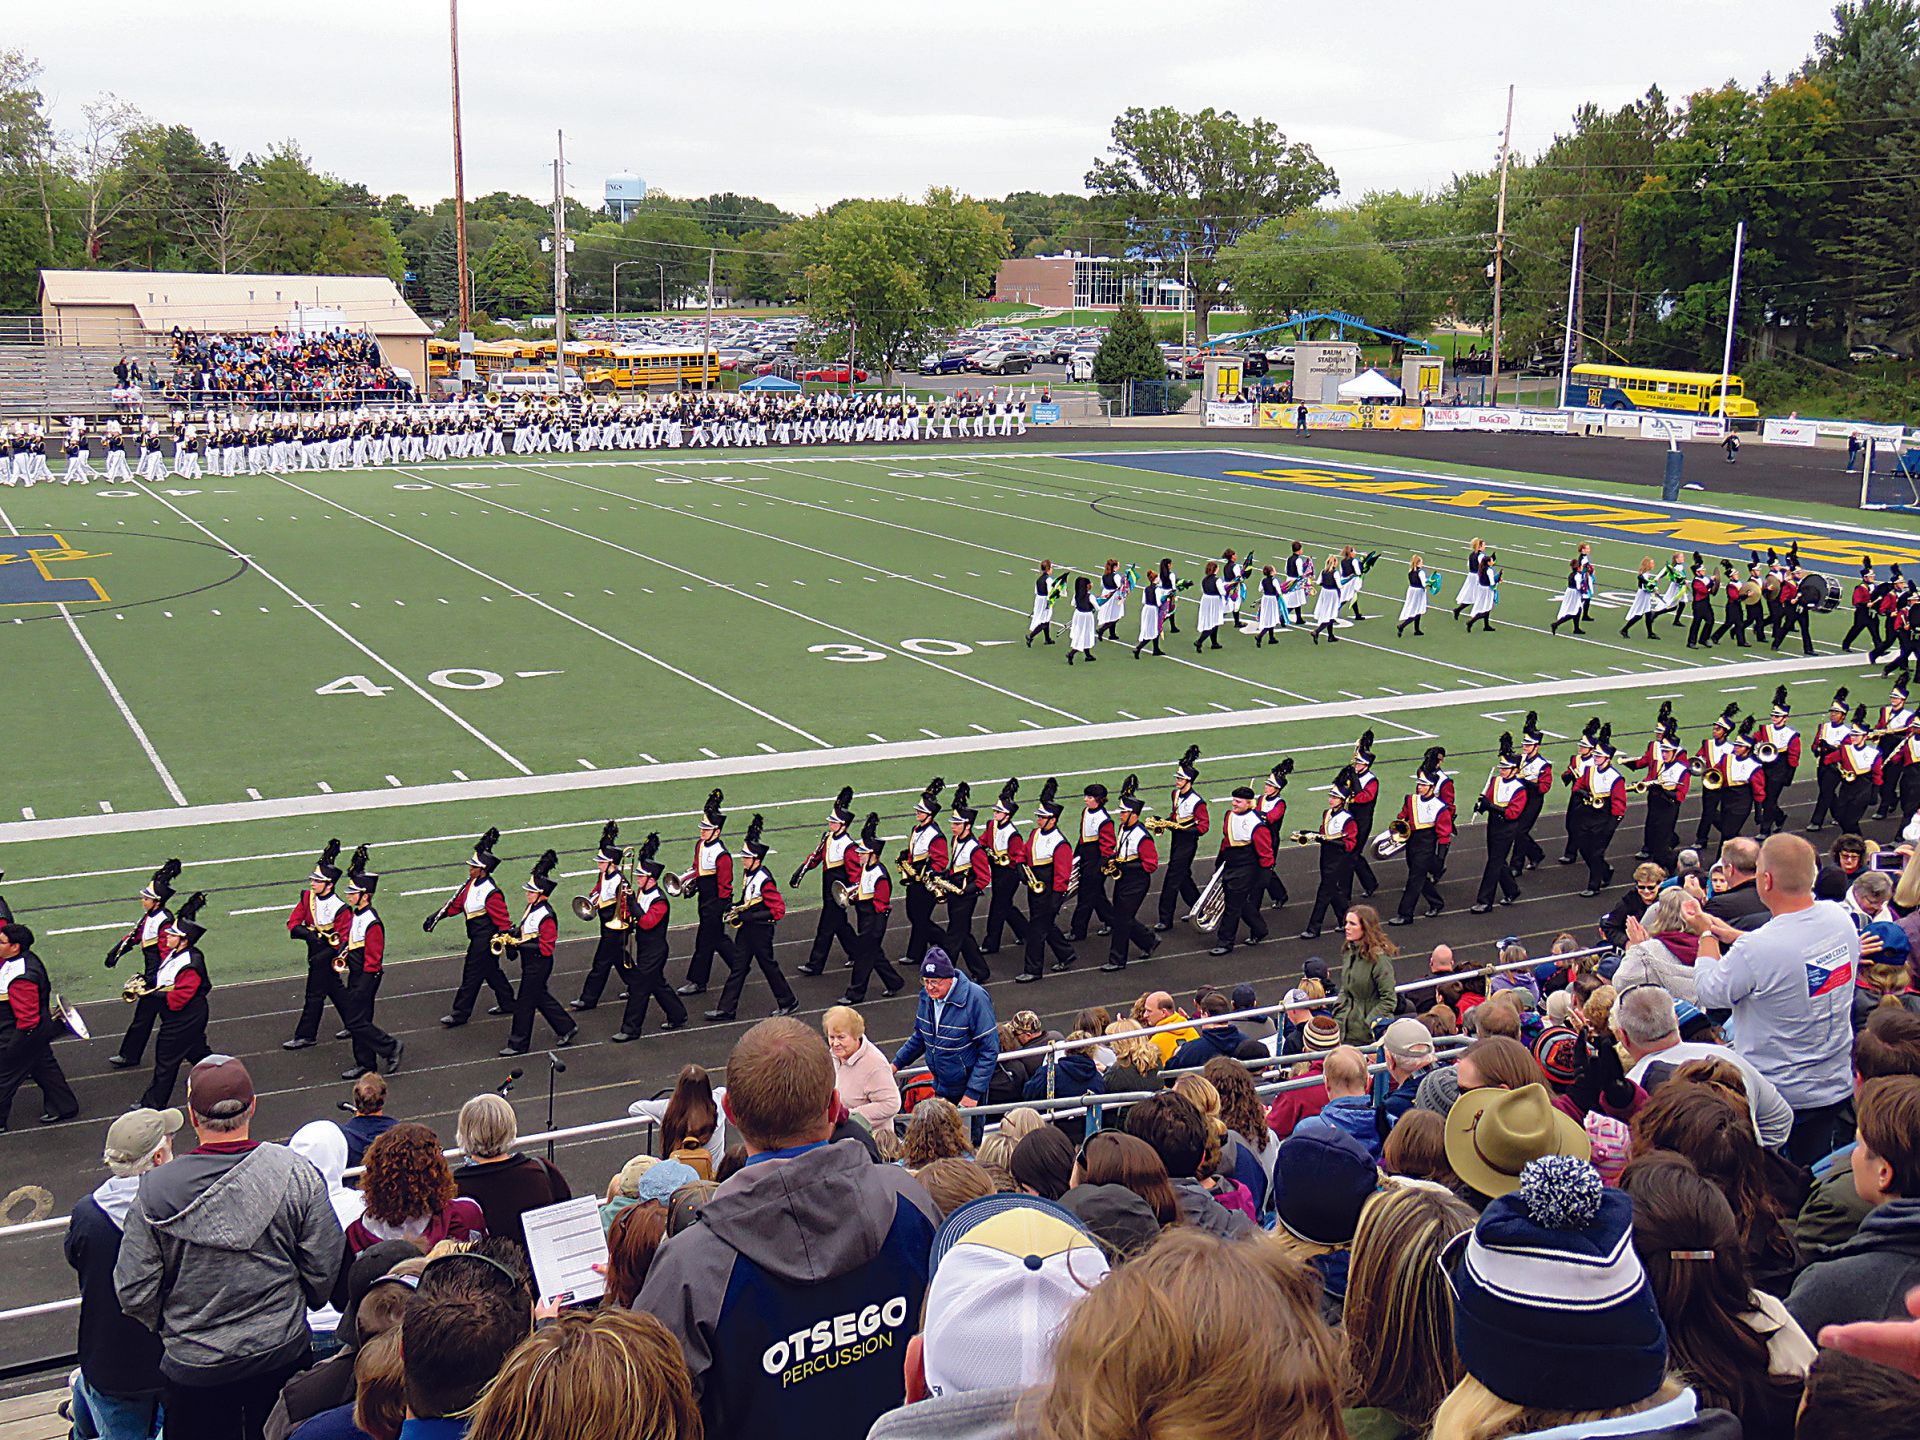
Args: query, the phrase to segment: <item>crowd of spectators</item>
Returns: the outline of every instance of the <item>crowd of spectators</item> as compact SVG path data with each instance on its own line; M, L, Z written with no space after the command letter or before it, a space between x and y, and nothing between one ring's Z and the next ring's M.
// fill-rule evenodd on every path
M173 371L168 387L169 399L198 404L214 399L292 407L326 407L354 404L374 397L409 398L411 385L385 361L377 341L370 334L344 329L295 333L276 328L265 333L198 332L175 327L170 336Z
M253 1084L240 1060L214 1055L193 1068L186 1111L130 1111L106 1135L107 1178L74 1212L66 1244L83 1292L73 1415L81 1437L554 1440L754 1440L775 1433L909 1440L1240 1440L1481 1440L1623 1436L1763 1440L1911 1432L1920 1378L1920 1015L1885 970L1910 906L1855 865L1831 900L1805 840L1730 844L1708 893L1644 873L1617 953L1601 957L1563 936L1538 963L1507 941L1501 972L1465 971L1437 946L1425 982L1396 988L1376 916L1358 907L1337 969L1317 962L1263 1020L1252 987L1141 995L1126 1015L1083 1010L1064 1036L1028 1010L996 1023L989 997L930 949L914 1034L890 1057L872 1043L855 1008L753 1026L727 1056L725 1087L688 1065L667 1100L638 1105L659 1136L600 1185L606 1295L587 1308L538 1299L521 1217L573 1194L561 1170L517 1149L513 1107L489 1093L459 1111L455 1169L426 1125L388 1119L377 1085L356 1093L353 1120L306 1125L284 1146L253 1137Z

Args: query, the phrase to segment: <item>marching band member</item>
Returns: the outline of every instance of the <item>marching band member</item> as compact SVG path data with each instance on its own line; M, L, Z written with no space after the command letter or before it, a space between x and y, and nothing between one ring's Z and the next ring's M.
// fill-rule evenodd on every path
M627 1043L641 1037L650 1000L658 1003L664 1016L663 1031L681 1030L688 1022L687 1008L666 980L670 902L659 883L666 867L656 858L660 843L658 832L650 832L635 856L631 886L627 901L635 944L634 962L619 1030L610 1037L613 1043Z
M1263 567L1259 583L1259 600L1255 623L1256 627L1255 649L1264 642L1278 645L1278 630L1284 626L1283 609L1274 567L1270 564Z
M181 873L181 862L176 858L167 860L138 895L142 912L133 929L106 955L105 966L112 970L122 955L137 948L141 955L141 976L150 990L165 953L161 936L174 917L166 905L173 893L171 881ZM132 1068L141 1062L149 1035L160 1011L160 1000L151 994L136 1002L134 1013L118 1050L107 1062L116 1069Z
M848 910L833 899L833 885L837 881L852 889L859 878L860 854L848 830L856 816L852 808L854 792L851 786L842 787L829 811L821 839L807 859L793 871L788 886L797 892L806 874L817 867L822 872L821 907L812 944L805 962L797 968L799 974L814 976L822 974L836 939L852 964L856 941Z
M1521 759L1513 750L1511 732L1502 733L1496 765L1485 789L1475 802L1474 812L1488 816L1487 857L1471 914L1489 913L1495 902L1497 888L1500 893L1500 904L1511 905L1520 895L1515 858L1515 843L1531 787L1520 777Z
M1496 563L1497 553L1490 549L1484 552L1481 563L1479 580L1465 630L1470 633L1473 623L1479 622L1486 633L1492 632L1491 615L1498 602L1498 589L1501 573Z
M345 938L348 916L346 903L335 891L342 872L333 862L339 855L340 841L332 838L323 850L285 925L291 938L305 943L307 964L305 992L293 1039L281 1043L289 1052L315 1046L319 1023L327 1003L331 1001L343 1026L347 1023L346 990L335 970L334 961Z
M1355 855L1360 843L1360 828L1348 808L1348 798L1359 782L1352 765L1343 768L1328 788L1328 804L1321 825L1313 838L1319 852L1319 880L1309 922L1298 938L1318 939L1329 912L1336 923L1342 922L1351 903Z
M1282 587L1283 600L1290 612L1290 624L1297 625L1303 621L1306 599L1316 577L1312 559L1305 553L1303 542L1295 540L1290 543L1290 552L1284 564L1283 571L1286 583Z
M1286 757L1270 769L1262 784L1262 792L1255 802L1255 809L1270 831L1277 860L1288 805L1282 793L1295 766L1291 757ZM1289 902L1289 893L1277 870L1277 865L1269 867L1260 879L1254 901L1255 909L1261 908L1265 899L1271 898L1276 908L1282 908Z
M902 867L900 877L905 890L905 907L910 927L906 957L916 968L929 946L940 942L943 933L933 916L938 903L931 877L947 870L948 849L937 822L941 807L938 797L944 787L944 780L936 775L916 803L916 816L900 859Z
M1042 883L1040 890L1030 892L1024 970L1015 983L1031 983L1041 979L1045 953L1050 948L1054 955L1053 970L1065 971L1078 959L1070 942L1059 932L1057 917L1073 875L1075 863L1073 848L1056 827L1062 811L1056 800L1058 780L1048 778L1035 809L1035 828L1030 839L1031 866Z
M757 965L776 999L774 1016L788 1016L799 1009L799 1004L774 955L775 926L785 913L785 903L765 862L771 848L760 840L765 817L755 813L743 838L741 891L734 912L740 931L717 1009L705 1013L709 1022L733 1021L750 970Z
M1457 620L1462 612L1472 604L1479 589L1481 570L1484 560L1485 541L1479 537L1474 537L1470 542L1462 583L1456 594L1456 600L1452 610L1452 617Z
M528 897L526 911L511 935L522 973L507 1043L497 1054L504 1057L526 1054L530 1048L535 1014L542 1016L556 1033L556 1046L570 1046L577 1036L578 1025L551 995L550 980L558 935L558 921L550 899L557 882L551 872L559 862L557 852L548 848L536 863L524 888Z
M1339 565L1340 590L1339 599L1341 607L1351 604L1353 608L1353 620L1358 621L1366 619L1359 609L1359 598L1363 588L1363 578L1366 565L1356 553L1356 548L1350 543L1343 547Z
M1878 628L1868 650L1869 659L1877 662L1881 651L1895 649L1894 624L1897 612L1902 608L1902 594L1905 587L1898 565L1892 565L1887 581L1876 587L1873 597L1873 614Z
M1444 777L1436 771L1424 767L1415 773L1415 790L1405 798L1397 819L1408 827L1408 836L1402 851L1407 867L1407 881L1396 914L1387 921L1392 925L1411 925L1417 903L1425 901L1427 917L1437 916L1444 910L1444 899L1437 885L1441 852L1454 838L1453 808L1437 793Z
M1224 902L1210 954L1217 956L1232 952L1239 926L1244 922L1248 931L1248 944L1256 944L1268 938L1269 931L1258 910L1259 891L1263 888L1262 875L1274 862L1271 832L1254 808L1254 792L1248 786L1234 788L1230 810L1222 819L1220 844L1214 867L1222 871Z
M1097 916L1104 930L1112 925L1113 913L1107 897L1104 866L1116 851L1115 825L1105 806L1108 793L1104 784L1093 782L1083 788L1083 808L1075 850L1078 869L1077 900L1067 937L1076 944L1085 940L1091 919Z
M963 781L956 790L951 812L948 860L943 877L950 886L957 887L945 895L947 925L942 944L950 956L963 961L972 980L985 985L992 975L973 933L973 918L980 896L989 889L992 879L988 852L973 835L978 810L970 804L970 785Z
M1346 792L1350 811L1362 838L1370 837L1379 796L1379 780L1373 770L1374 758L1372 747L1376 737L1370 727L1360 736L1349 768L1354 776L1353 782ZM1378 882L1361 847L1356 847L1350 872L1366 897L1372 897L1378 888Z
M0 1134L8 1129L13 1100L21 1084L30 1079L41 1091L44 1108L40 1123L51 1124L78 1116L80 1106L50 1048L57 1026L51 1007L51 982L44 965L33 950L34 932L24 924L12 922L0 927Z
M206 902L207 894L198 891L183 903L162 934L162 947L166 954L153 980L153 995L160 1005L160 1028L155 1044L154 1071L149 1085L138 1103L141 1107L157 1110L168 1107L182 1062L190 1066L211 1053L206 1037L210 1013L208 996L212 987L203 957L197 946L206 929L195 918Z
M1583 589L1584 576L1581 557L1577 555L1569 564L1569 573L1558 603L1555 617L1550 625L1550 633L1557 633L1561 625L1571 623L1573 635L1583 635L1580 624L1589 600Z
M1810 634L1810 607L1803 592L1807 573L1799 564L1791 564L1782 576L1779 596L1780 606L1780 619L1771 648L1774 652L1779 652L1788 636L1797 629L1800 635L1804 654L1809 656L1815 653Z
M1761 566L1756 556L1750 562L1746 579L1742 587L1745 627L1751 631L1755 642L1762 643L1766 638L1768 600L1767 579L1763 579Z
M1613 872L1606 853L1626 809L1626 781L1613 764L1617 752L1611 741L1611 725L1602 725L1592 763L1576 786L1580 798L1586 813L1581 818L1577 852L1588 867L1588 885L1579 893L1584 897L1593 897L1610 884Z
M1197 653L1210 641L1214 649L1221 649L1217 633L1227 617L1227 604L1218 561L1207 561L1202 579L1198 619L1196 623L1197 633L1194 648Z
M70 432L62 449L67 462L62 478L62 484L88 484L95 476L89 464L88 443L83 433L77 428Z
M1833 805L1835 819L1843 833L1858 834L1869 804L1884 780L1882 756L1869 739L1865 705L1855 707L1846 741L1823 758L1822 765L1834 768L1838 776Z
M1138 950L1143 957L1151 954L1161 941L1136 918L1151 886L1151 878L1160 861L1151 834L1140 818L1144 803L1138 794L1138 776L1130 774L1122 784L1119 800L1121 815L1113 861L1120 868L1112 892L1112 941L1108 959L1100 968L1111 973L1125 968L1130 948Z
M1095 638L1103 636L1118 641L1118 625L1124 617L1125 601L1128 586L1119 572L1117 559L1108 558L1101 577L1097 613L1098 625Z
M1578 862L1576 839L1576 811L1584 803L1578 791L1579 783L1594 760L1600 728L1600 720L1596 716L1590 718L1576 741L1576 750L1559 776L1561 783L1569 787L1566 815L1566 832L1565 847L1558 863L1567 866Z
M1651 557L1643 557L1635 581L1635 587L1626 622L1620 629L1620 636L1626 638L1631 627L1644 621L1649 639L1657 638L1653 630L1654 621L1662 611L1656 592L1660 585L1662 577Z
M1696 550L1687 589L1690 602L1691 619L1686 648L1696 648L1708 644L1713 630L1714 614L1712 600L1719 586L1719 579L1707 577L1703 555Z
M1406 592L1396 628L1396 637L1400 637L1407 625L1412 624L1416 637L1424 634L1420 621L1429 607L1428 574L1421 555L1416 553L1410 558Z
M1686 586L1688 573L1681 551L1670 552L1669 561L1659 573L1662 590L1658 603L1658 614L1674 613L1676 629L1683 623L1684 609L1681 602Z
M105 440L105 480L111 484L131 484L133 479L127 460L121 427L119 421L110 421L107 426Z
M621 871L626 855L617 842L620 826L611 819L603 827L595 857L595 880L588 898L597 915L598 937L594 956L578 997L569 1003L570 1010L586 1012L596 1008L609 977L617 968L625 977L630 975L627 947L634 926L630 898L634 890Z
M720 836L727 816L720 809L724 797L720 788L710 790L698 823L693 865L684 878L692 880L697 896L698 925L687 980L675 993L683 997L706 993L715 955L731 970L735 967L734 943L726 933L723 917L732 904L734 872L733 858Z
M452 1029L467 1024L483 981L492 991L497 1003L486 1012L490 1015L511 1014L515 996L492 945L495 935L512 933L512 922L504 895L491 878L500 861L489 849L499 838L498 827L490 827L477 843L467 864L468 879L442 909L434 911L422 924L429 934L441 919L459 914L465 923L467 942L461 977L449 1014L440 1018L441 1025Z
M1840 777L1839 769L1827 763L1827 758L1845 744L1852 732L1848 720L1848 687L1839 687L1830 703L1827 717L1816 730L1812 746L1816 781L1816 799L1807 828L1810 832L1824 829L1826 817L1832 811Z
M1786 567L1792 563L1791 558L1784 563L1770 546L1767 553L1767 568L1762 584L1766 613L1765 627L1756 626L1756 639L1765 639L1769 630L1778 638L1784 623L1785 613L1781 593Z
M1580 577L1580 589L1583 599L1581 614L1583 620L1591 620L1591 603L1597 587L1596 567L1592 557L1592 545L1583 541L1576 551L1576 563Z
M1731 701L1712 723L1710 733L1697 753L1702 763L1702 808L1694 839L1695 848L1706 849L1714 829L1720 825L1721 811L1729 781L1726 767L1733 753L1730 737L1735 728L1739 705Z
M1774 759L1761 761L1765 777L1765 797L1759 811L1759 834L1763 837L1786 828L1783 802L1786 788L1793 781L1801 760L1801 737L1790 723L1791 708L1787 686L1777 686L1773 697L1770 718L1760 729L1757 737L1760 743L1773 747Z
M1874 818L1887 818L1893 814L1898 800L1900 779L1899 770L1904 764L1905 740L1915 724L1916 712L1907 706L1908 692L1904 678L1891 687L1887 703L1881 707L1875 728L1882 762L1882 779L1878 787L1879 801Z
M1002 787L996 800L983 840L992 866L991 892L982 955L990 956L999 952L1004 929L1011 927L1016 940L1024 942L1028 929L1026 917L1013 902L1023 884L1028 862L1028 846L1016 822L1018 779L1010 778Z
M1723 842L1739 834L1757 807L1764 805L1765 774L1754 755L1753 716L1743 718L1738 730L1731 740L1733 754L1726 767L1728 783L1722 797L1719 827Z
M1920 599L1911 580L1906 580L1894 601L1886 629L1885 649L1894 656L1882 666L1883 676L1899 673L1903 684L1908 682L1920 664ZM1880 655L1869 657L1877 663Z
M1183 902L1190 908L1199 898L1199 889L1191 875L1200 837L1208 832L1210 821L1206 802L1197 792L1199 745L1190 745L1175 766L1169 813L1164 824L1170 836L1168 853L1159 894L1157 932L1171 930L1177 906Z
M4 895L0 895L0 925L13 923L16 917ZM0 868L0 879L4 879L5 870Z
M1546 856L1531 832L1554 785L1553 766L1542 752L1545 737L1538 724L1537 711L1528 711L1522 724L1519 775L1526 792L1526 805L1522 812L1514 838L1512 865L1517 876L1544 863Z
M1042 559L1034 584L1034 596L1030 612L1029 627L1026 634L1026 644L1030 648L1035 637L1041 635L1049 645L1055 643L1051 634L1052 608L1057 595L1057 589L1053 577L1053 562L1049 559Z
M1314 627L1310 636L1317 646L1322 634L1326 635L1330 643L1336 643L1339 637L1333 632L1341 605L1340 588L1336 556L1329 554L1319 576L1317 595L1313 617Z
M891 879L883 863L878 812L869 812L856 847L860 854L861 868L856 886L851 891L851 902L855 917L856 951L852 977L840 1003L855 1005L863 1004L870 978L878 972L886 999L898 994L905 982L883 952L891 901Z
M1721 563L1723 578L1722 622L1709 637L1710 643L1716 644L1731 631L1739 648L1747 648L1748 602L1747 585L1740 580L1731 561L1723 559ZM1757 598L1758 588L1755 583L1753 590Z
M1875 607L1881 588L1876 582L1875 571L1868 557L1863 557L1858 579L1852 591L1853 620L1841 643L1842 652L1851 653L1855 638L1864 634L1867 640L1867 648L1870 655L1881 647Z
M1168 623L1172 605L1172 591L1160 580L1158 572L1151 572L1142 593L1138 638L1133 654L1135 659L1139 659L1143 649L1151 644L1154 656L1161 656L1160 638Z
M387 1075L396 1072L402 1064L405 1042L378 1028L374 1018L378 990L384 971L384 926L372 903L380 876L366 872L367 847L363 844L356 848L348 869L346 890L349 909L341 953L347 965L347 1030L352 1043L353 1066L341 1076L351 1080L378 1067Z
M1691 784L1689 758L1679 741L1678 723L1669 700L1662 702L1656 721L1653 738L1643 756L1631 762L1629 768L1648 771L1645 786L1647 808L1642 846L1635 859L1650 860L1672 873L1678 846L1677 831L1678 815Z
M1070 625L1070 645L1067 662L1070 666L1078 655L1083 655L1090 662L1095 660L1094 650L1098 637L1098 609L1092 596L1090 579L1083 576L1075 579L1072 615Z

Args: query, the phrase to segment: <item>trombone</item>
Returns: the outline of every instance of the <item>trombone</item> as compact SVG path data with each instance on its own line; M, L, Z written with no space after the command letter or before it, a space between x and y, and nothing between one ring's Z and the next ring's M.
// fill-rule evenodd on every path
M1185 831L1195 829L1195 822L1192 818L1184 819L1176 817L1153 817L1146 822L1146 827L1150 832L1159 833L1170 831Z

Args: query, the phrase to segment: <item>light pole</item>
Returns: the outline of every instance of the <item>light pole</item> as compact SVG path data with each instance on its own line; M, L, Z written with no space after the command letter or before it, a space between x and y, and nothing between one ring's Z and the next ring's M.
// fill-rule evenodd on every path
M613 319L617 325L620 314L618 304L618 271L625 267L643 264L644 262L631 260L622 262L615 262L612 268L612 297Z
M659 273L659 304L660 311L663 317L667 309L665 298L665 269L664 262L655 262Z

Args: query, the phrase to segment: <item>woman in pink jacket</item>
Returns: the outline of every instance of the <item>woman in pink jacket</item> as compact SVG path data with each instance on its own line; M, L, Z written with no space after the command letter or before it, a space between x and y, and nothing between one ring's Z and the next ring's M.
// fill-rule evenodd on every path
M836 1006L826 1011L821 1024L835 1061L836 1091L849 1110L876 1130L889 1125L901 1111L901 1096L890 1062L865 1036L864 1020L859 1011L851 1006Z

